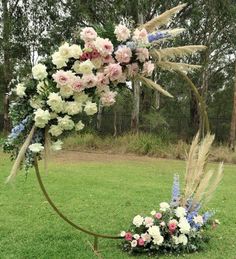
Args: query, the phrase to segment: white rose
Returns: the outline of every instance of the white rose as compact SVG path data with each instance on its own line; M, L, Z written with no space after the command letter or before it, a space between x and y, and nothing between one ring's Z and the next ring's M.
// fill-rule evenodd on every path
M151 214L153 217L156 213L156 212L155 210L151 211L150 215Z
M49 132L51 135L56 137L62 134L63 131L62 128L57 125L52 125L49 130Z
M78 112L82 112L82 105L76 102L70 101L72 102L66 102L64 106L65 107L64 112L65 113L69 114L70 115L74 115L80 113Z
M16 94L20 97L22 97L26 95L25 91L26 89L26 88L23 83L20 83L16 85Z
M84 110L85 111L87 115L92 115L96 113L97 111L97 107L96 103L93 103L89 101L87 102L86 103Z
M37 109L34 113L35 115L34 119L35 121L35 125L40 128L44 128L50 119L50 114L48 110L43 110L41 108Z
M70 116L67 115L65 116L62 118L63 117L58 117L58 126L65 130L72 130L74 127L74 122L72 121Z
M100 58L96 58L92 60L92 62L95 68L97 69L101 68L102 64L103 64L103 60L99 57Z
M188 238L185 236L187 235L181 234L178 239L178 243L183 243L181 244L186 245L188 242Z
M146 227L151 227L154 223L154 222L153 218L149 217L145 217L144 222Z
M80 64L79 68L79 72L83 74L91 74L94 67L93 63L89 60L87 60L81 63Z
M29 147L29 150L35 153L42 152L40 151L44 150L44 148L41 143L33 143L35 144L31 144Z
M68 58L63 57L59 52L55 52L52 56L52 63L59 69L65 66L66 66L67 61L68 63Z
M161 203L160 204L160 211L163 211L164 212L170 208L170 205L168 203L164 202L163 202Z
M59 47L59 54L66 59L67 59L69 58L71 53L69 45L66 41L62 46Z
M83 121L79 121L75 126L75 130L78 131L82 130L84 127L85 125L81 122Z
M195 224L203 225L204 224L203 217L200 215L196 216L195 216L193 220Z
M180 228L180 232L184 234L188 234L190 231L191 227L186 218L181 218L179 222L178 227Z
M133 220L133 224L137 227L139 227L143 224L144 218L139 215L138 215L136 216L135 216Z
M33 78L37 80L42 80L46 78L48 74L46 70L46 66L42 64L38 64L36 65L32 68L32 70Z
M131 243L131 247L136 247L137 245L137 240L133 240Z
M121 237L125 237L126 233L125 231L121 231L120 235Z
M60 95L65 98L67 98L71 96L72 94L73 96L73 91L72 87L68 85L63 85L65 86L61 86L60 91Z
M140 238L140 235L136 234L134 234L133 237L136 241L137 240Z
M62 144L64 143L60 140L56 140L58 141L52 143L51 148L53 151L58 151L62 149Z
M183 218L186 214L186 209L183 207L177 207L175 210L175 215L179 218Z
M80 71L80 63L81 65L80 61L76 60L78 61L75 61L72 67L73 70L77 73L81 72Z
M34 98L30 100L30 106L35 109L38 109L43 107L44 101L38 98Z
M56 113L60 113L63 109L64 106L63 105L64 103L61 97L58 93L54 93L54 92L49 94L47 103L53 111L58 112Z
M149 226L148 232L153 238L157 236L160 236L160 228L157 226L151 226L150 228Z
M75 44L71 45L69 48L69 52L70 52L69 56L75 58L75 59L79 59L82 54L82 51L80 46Z
M153 240L153 244L157 245L161 245L162 244L164 240L163 236L159 235L157 236L155 236Z
M79 103L83 103L87 101L89 97L88 96L88 95L83 92L79 92L81 93L74 93L73 97L75 101Z

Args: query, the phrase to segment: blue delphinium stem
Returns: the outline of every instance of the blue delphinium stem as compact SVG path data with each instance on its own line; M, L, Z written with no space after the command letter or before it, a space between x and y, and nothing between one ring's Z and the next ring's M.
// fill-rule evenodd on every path
M18 124L12 129L10 134L8 138L12 140L18 137L21 132L24 131L26 123L28 122L28 116Z
M171 205L173 207L175 207L179 205L180 193L180 189L179 176L177 175L175 175L174 178L172 190L172 194Z
M153 43L151 42L156 41L162 39L169 38L172 36L166 32L155 32L157 33L153 33L148 35L148 39L149 43Z

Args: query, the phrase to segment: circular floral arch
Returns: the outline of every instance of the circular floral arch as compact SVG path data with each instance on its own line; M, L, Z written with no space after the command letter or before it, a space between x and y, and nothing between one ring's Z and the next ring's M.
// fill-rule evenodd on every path
M189 46L170 48L163 48L163 42L169 41L180 34L185 30L179 28L175 29L163 30L157 29L162 25L167 24L175 14L181 11L186 5L180 5L166 12L143 25L135 29L130 29L121 24L115 27L114 33L118 42L113 44L110 40L99 37L93 28L87 27L81 30L80 39L84 42L83 46L75 44L64 43L48 58L35 65L32 69L32 75L22 82L17 83L15 91L17 98L11 103L10 112L13 125L12 131L4 145L4 151L11 153L15 161L7 181L11 180L17 173L22 164L27 169L34 166L39 183L43 193L51 206L62 219L77 229L95 237L94 246L96 250L98 237L109 238L119 238L121 237L95 233L72 222L59 210L48 195L41 179L37 161L41 158L43 150L46 158L49 150L60 150L62 145L61 138L65 132L81 131L85 125L80 118L82 113L92 117L97 111L96 99L102 106L110 106L114 104L117 93L116 89L126 86L127 81L137 81L160 92L169 97L174 97L162 87L151 79L156 67L185 73L191 70L199 68L199 66L182 63L177 63L170 61L175 57L180 57L204 50L205 46Z

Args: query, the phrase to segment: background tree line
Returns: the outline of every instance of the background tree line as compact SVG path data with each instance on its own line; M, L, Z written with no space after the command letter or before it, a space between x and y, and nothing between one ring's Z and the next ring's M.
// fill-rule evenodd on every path
M9 98L8 94L14 86L17 80L24 77L29 73L32 66L37 60L38 56L43 57L49 55L57 45L66 40L72 40L77 41L79 28L85 26L93 26L104 36L112 38L113 25L121 22L137 24L147 21L164 11L181 3L176 0L95 0L88 1L78 0L1 0L0 11L1 15L0 34L0 102L1 126L5 131L9 130L10 123L8 118ZM186 62L203 64L202 69L188 75L197 88L207 107L211 130L216 133L218 141L229 141L231 148L234 148L236 125L236 44L236 31L235 27L236 11L236 0L186 0L187 6L176 18L170 26L186 28L186 32L174 41L165 43L170 46L197 44L205 45L209 48L200 55L189 57ZM121 90L118 100L115 106L109 109L100 107L97 117L91 122L99 132L106 134L120 134L127 131L151 131L157 133L172 133L184 139L189 139L201 125L198 102L195 96L189 87L187 82L179 73L163 71L156 71L155 80L168 89L176 98L170 99L161 96L153 90L134 85Z

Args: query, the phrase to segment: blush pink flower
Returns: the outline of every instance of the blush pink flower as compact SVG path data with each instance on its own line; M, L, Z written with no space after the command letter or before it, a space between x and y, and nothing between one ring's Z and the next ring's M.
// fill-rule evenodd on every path
M96 76L95 76L92 74L87 74L82 77L82 82L85 88L90 88L95 87L97 83L97 79Z
M125 234L125 240L127 241L131 241L132 239L132 233L128 232Z
M137 57L137 61L138 60L141 62L145 62L145 59L146 61L149 57L149 52L147 48L137 48L136 53Z
M151 76L155 67L153 63L150 61L146 62L145 62L143 66L143 74L146 76Z
M100 56L99 52L95 49L93 49L91 53L91 57L92 59L96 59L96 58L100 57Z
M172 233L176 230L178 222L175 220L170 220L168 224L168 227L171 233Z
M95 30L91 27L85 27L80 33L80 38L86 42L92 41L96 39L97 38L97 34Z
M132 77L131 78L137 75L138 71L139 71L139 67L137 63L133 63L129 65L127 65L128 72L127 70L128 77Z
M75 92L80 92L84 90L85 88L83 82L83 81L80 77L76 77L75 81L73 82L72 87Z
M103 58L103 62L107 64L115 63L115 62L112 56L110 55L108 55Z
M70 71L66 71L60 70L58 71L54 74L52 76L54 80L59 86L63 86L66 85L71 84L74 78L74 74Z
M105 74L100 72L98 73L97 74L97 85L98 87L102 87L107 85L109 84L109 80L107 76L103 75Z
M145 226L147 227L151 227L152 226L154 222L153 218L149 217L145 217L144 222L145 222Z
M118 64L110 64L105 68L104 73L107 77L108 76L111 81L115 81L117 80L119 81L122 77L122 67Z
M117 51L115 52L115 56L116 60L120 63L129 63L132 56L132 52L131 49L125 46L123 47L119 47Z
M138 245L140 246L144 246L144 242L145 243L143 239L141 238L139 239L138 240Z
M162 218L162 214L160 213L156 213L155 216L157 219L161 219Z
M144 44L148 43L148 34L146 30L147 29L141 29L143 30L136 29L133 34L133 35L132 39L136 42L139 43Z
M95 46L98 51L101 55L105 57L106 56L112 54L114 48L113 45L109 39L105 39L98 37L97 38L94 43Z
M85 52L81 55L80 59L81 61L85 61L89 59L89 61L92 57L91 52Z
M125 25L121 25L121 24L115 27L115 31L114 32L118 41L126 41L130 36L130 31Z
M103 106L109 106L113 105L116 101L115 98L117 94L117 92L108 91L108 92L103 93L101 97L101 101Z

